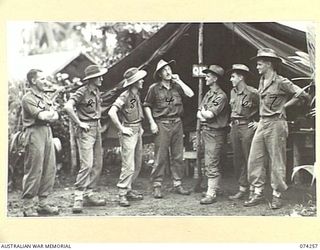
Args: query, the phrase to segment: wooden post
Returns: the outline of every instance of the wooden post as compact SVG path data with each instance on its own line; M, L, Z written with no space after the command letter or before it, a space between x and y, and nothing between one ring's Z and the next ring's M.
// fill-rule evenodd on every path
M196 131L197 137L197 158L196 163L195 176L193 176L199 180L195 188L195 191L200 191L201 187L202 176L201 165L201 154L200 156L201 148L201 136L200 125L200 121L198 118L197 121ZM198 62L199 64L203 64L203 23L199 23L198 44ZM198 107L200 107L202 99L203 85L203 78L199 77L198 99Z

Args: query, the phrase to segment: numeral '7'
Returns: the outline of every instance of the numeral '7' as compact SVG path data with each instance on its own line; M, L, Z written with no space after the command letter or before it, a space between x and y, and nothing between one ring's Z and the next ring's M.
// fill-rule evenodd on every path
M273 97L270 97L270 99L274 99L273 100L270 106L270 110L272 110L272 106L275 102L277 98L277 96Z

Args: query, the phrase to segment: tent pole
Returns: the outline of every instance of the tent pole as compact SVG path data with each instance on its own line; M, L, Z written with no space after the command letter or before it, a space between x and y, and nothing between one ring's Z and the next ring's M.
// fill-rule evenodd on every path
M199 178L198 179L195 189L196 192L201 192L202 171L201 166L201 140L200 121L198 118L197 121L196 131L197 137L197 153L195 177ZM198 44L198 62L200 65L203 64L203 23L199 23ZM200 107L202 99L203 85L203 78L199 77L198 99L198 108Z

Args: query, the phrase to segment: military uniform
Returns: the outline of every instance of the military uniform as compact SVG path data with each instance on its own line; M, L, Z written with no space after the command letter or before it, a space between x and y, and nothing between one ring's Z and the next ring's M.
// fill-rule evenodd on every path
M22 197L25 208L32 207L33 203L32 199L36 196L39 196L40 205L45 205L47 197L52 190L54 185L56 170L56 164L55 153L52 135L52 131L49 123L38 119L39 112L52 110L52 104L49 98L47 98L44 94L36 93L32 88L22 99L22 108L23 124L25 131L25 147L24 170L24 175L22 185Z
M85 191L88 196L97 185L102 168L102 163L103 155L100 129L101 127L100 123L101 113L101 100L99 88L93 88L89 85L85 85L76 91L70 98L70 99L74 100L78 116L81 121L90 125L88 132L79 127L76 127L76 137L79 151L80 161L80 169L77 176L75 184L76 191L78 190L81 192L75 192L76 199L82 200L83 191Z
M169 90L160 82L156 82L150 86L143 105L145 107L150 107L152 111L152 114L158 127L159 131L155 136L155 161L151 175L151 179L154 187L161 187L163 180L166 166L169 162L169 149L170 149L172 161L170 166L174 184L175 187L181 186L183 162L183 128L181 118L183 111L183 106L182 99L185 95L181 87L176 83L172 82Z
M120 195L126 195L128 191L132 189L132 184L139 174L141 168L142 160L142 137L143 131L141 123L144 117L143 114L142 106L139 94L134 94L130 89L123 92L116 100L113 104L113 106L116 106L119 111L120 119L124 127L130 127L133 131L133 135L129 136L121 133L120 131L119 135L121 148L122 162L122 167L120 176L119 181L117 185L120 189Z
M205 153L205 158L206 176L210 179L214 179L214 192L217 192L220 188L221 170L221 151L225 142L226 138L229 115L228 102L227 97L225 93L221 88L217 86L217 87L208 91L204 97L198 110L204 109L212 112L214 116L201 123L202 137L204 143ZM212 194L207 194L211 196Z
M257 129L253 138L248 164L249 182L254 188L254 192L260 196L262 192L266 181L266 172L264 164L264 158L266 154L268 154L271 173L271 186L275 193L285 191L287 187L285 179L286 177L286 142L288 134L288 127L287 122L283 114L283 109L286 102L294 96L300 98L304 97L306 94L297 86L287 79L274 72L271 81L263 85L264 81L263 76L261 79L258 91L260 98L260 120Z
M231 129L230 136L233 149L233 164L237 171L239 178L238 180L241 192L245 192L249 186L248 181L247 170L248 160L252 139L255 131L253 127L249 128L248 124L256 119L258 115L259 100L258 91L254 88L250 86L245 85L243 90L239 91L235 88L232 89L230 98L231 114Z

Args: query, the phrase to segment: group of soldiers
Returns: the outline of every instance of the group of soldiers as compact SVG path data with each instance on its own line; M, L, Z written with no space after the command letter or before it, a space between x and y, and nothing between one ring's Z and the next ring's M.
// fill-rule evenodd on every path
M211 65L204 71L206 83L209 88L195 114L201 123L201 133L205 151L205 173L207 177L207 189L200 201L203 205L215 203L217 195L221 192L221 153L230 125L231 129L230 135L234 153L234 166L240 170L239 191L228 198L235 200L246 199L244 206L255 206L264 201L263 192L266 181L266 171L264 157L269 157L271 177L271 186L273 190L271 208L276 209L282 206L281 194L288 188L285 181L286 173L286 140L289 133L286 118L286 108L307 97L304 91L287 79L277 74L277 68L281 63L281 59L272 48L259 49L255 58L260 79L259 90L247 85L247 81L252 73L245 64L234 64L228 72L233 87L229 102L226 93L221 89L222 80L225 75L224 69L218 65ZM154 151L155 159L150 178L153 186L153 197L159 199L163 197L162 185L166 168L171 159L170 167L173 181L173 190L176 194L189 195L190 191L182 187L183 153L183 127L181 118L183 114L183 98L194 96L192 89L180 79L179 75L172 72L175 60L167 61L160 59L153 74L155 83L150 86L143 102L140 98L139 92L142 88L147 72L134 67L129 69L124 73L122 82L124 90L113 103L108 113L119 132L122 162L120 177L117 186L119 190L119 206L130 207L130 200L143 200L143 194L132 188L140 172L142 160L142 137L143 133L142 122L145 116L149 123L151 132L154 136ZM41 70L30 70L26 77L30 85L30 91L22 98L23 122L26 136L23 187L22 195L24 216L53 215L59 214L59 209L48 202L48 196L54 185L56 166L50 123L59 119L59 114L44 93L45 77ZM63 109L76 125L76 136L80 160L80 168L76 178L72 213L82 213L85 206L106 206L106 200L100 197L96 190L102 168L101 117L101 100L99 88L107 70L91 64L85 70L85 85L72 94Z

